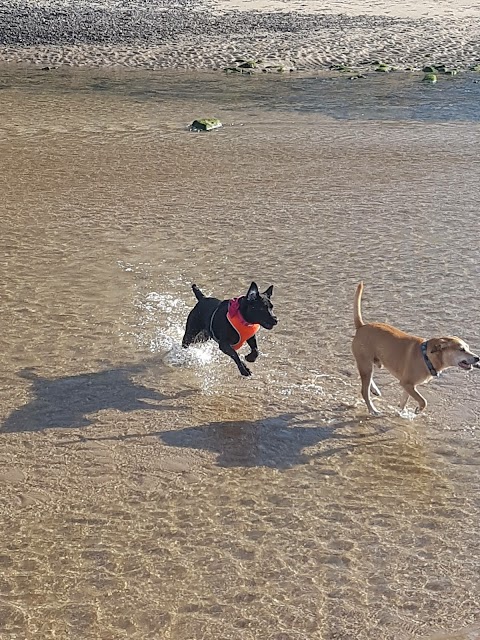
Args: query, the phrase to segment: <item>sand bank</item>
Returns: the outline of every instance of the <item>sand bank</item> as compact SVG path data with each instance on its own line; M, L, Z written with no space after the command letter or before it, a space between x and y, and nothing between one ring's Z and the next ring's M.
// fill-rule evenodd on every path
M300 71L326 69L333 64L344 63L354 66L378 60L400 69L421 69L425 64L438 63L464 69L480 61L480 5L473 6L464 0L423 3L386 1L338 0L326 3L316 0L233 0L229 2L198 2L194 0L157 0L154 4L141 1L119 0L100 3L81 0L18 2L2 0L0 4L0 61L46 65L72 65L141 67L155 69L221 69L239 57L279 61Z

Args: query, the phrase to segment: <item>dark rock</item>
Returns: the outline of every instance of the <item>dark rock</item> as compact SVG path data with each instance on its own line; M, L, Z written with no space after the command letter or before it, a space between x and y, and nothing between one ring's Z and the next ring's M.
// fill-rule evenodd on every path
M202 119L194 120L191 125L191 129L204 131L208 131L222 127L222 123L218 119L212 118Z

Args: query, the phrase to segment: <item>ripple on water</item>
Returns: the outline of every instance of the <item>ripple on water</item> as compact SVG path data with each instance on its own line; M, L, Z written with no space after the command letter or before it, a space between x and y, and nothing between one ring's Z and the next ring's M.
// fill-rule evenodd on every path
M448 113L449 125L433 122L422 87L417 110L395 120L399 99L408 102L419 88L403 79L362 85L340 81L194 78L116 74L93 92L86 74L60 74L0 92L1 127L13 133L0 141L3 180L2 325L1 465L0 636L26 638L158 639L393 640L430 637L435 629L452 630L452 637L473 639L478 608L478 379L452 371L427 387L428 412L409 421L397 415L400 387L384 372L375 372L383 415L372 419L366 414L350 349L353 292L359 279L365 280L364 318L390 322L418 334L458 333L474 344L480 328L473 299L478 288L478 132L475 124L458 122L459 99ZM264 288L273 282L278 327L258 334L261 354L246 381L213 342L181 350L184 322L195 301L190 288L193 279L221 299L242 293L253 278ZM214 135L190 135L186 126L201 112L217 114L228 125ZM451 84L434 97L450 100ZM453 93L461 96L463 79Z

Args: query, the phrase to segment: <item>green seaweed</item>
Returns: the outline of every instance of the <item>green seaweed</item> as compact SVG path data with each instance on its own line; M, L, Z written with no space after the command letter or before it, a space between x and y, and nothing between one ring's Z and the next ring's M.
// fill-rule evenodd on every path
M436 74L432 73L425 73L425 74L422 81L428 83L433 84L437 82L437 78Z

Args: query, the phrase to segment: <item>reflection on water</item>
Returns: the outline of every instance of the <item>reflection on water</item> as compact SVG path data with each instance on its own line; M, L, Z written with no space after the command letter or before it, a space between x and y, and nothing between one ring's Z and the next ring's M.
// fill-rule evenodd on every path
M349 83L307 79L247 78L248 84L207 75L199 77L122 73L100 78L87 72L46 76L30 71L13 77L3 71L0 110L2 277L0 500L3 534L0 549L0 637L12 638L294 640L479 638L478 539L478 376L451 371L428 387L429 413L410 422L395 415L400 388L384 371L378 374L384 417L366 418L350 348L353 292L358 279L366 280L364 317L389 321L419 334L455 333L478 347L478 178L479 130L468 106L447 96L479 85L449 84L437 94L445 108L438 118L426 99L413 99L403 79ZM259 336L261 355L247 381L212 343L185 351L179 346L186 315L194 302L190 282L219 297L241 294L253 278L262 286L273 283L278 327ZM187 124L202 114L220 116L226 127L210 135L188 133Z
M0 89L20 90L24 92L33 92L56 97L73 92L92 97L91 93L100 93L142 103L151 101L165 105L186 101L190 104L210 102L223 111L235 108L236 117L251 109L264 108L267 112L286 111L313 112L340 119L449 122L454 121L478 122L480 118L478 107L480 96L480 83L475 73L466 73L453 77L442 75L436 86L422 83L423 73L393 73L388 75L371 73L352 82L352 74L299 75L240 76L225 76L218 74L206 74L135 72L122 71L107 75L94 71L85 72L60 69L53 71L53 79L47 74L26 68L13 75L0 67ZM170 119L166 110L162 115Z

